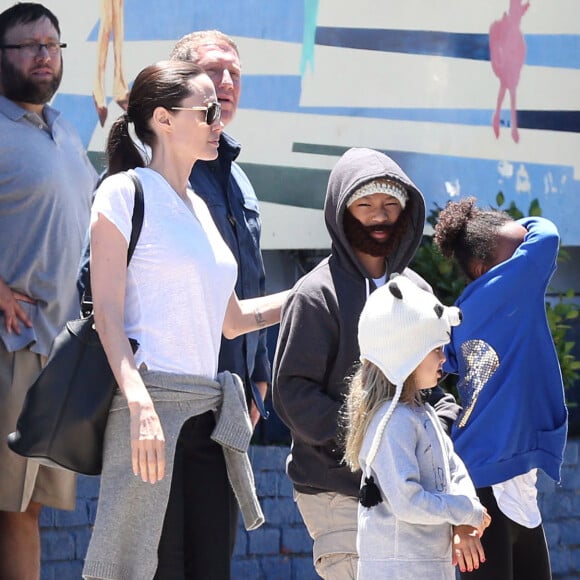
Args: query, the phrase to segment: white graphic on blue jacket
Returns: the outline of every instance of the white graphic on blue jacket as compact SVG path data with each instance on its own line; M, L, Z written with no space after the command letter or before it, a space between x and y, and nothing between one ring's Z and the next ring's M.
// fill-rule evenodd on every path
M458 422L459 427L465 426L476 404L481 391L496 371L500 363L499 358L493 347L483 340L476 339L465 341L461 346L461 353L464 359L467 370L465 377L458 386L462 401L469 401L465 405L463 413Z

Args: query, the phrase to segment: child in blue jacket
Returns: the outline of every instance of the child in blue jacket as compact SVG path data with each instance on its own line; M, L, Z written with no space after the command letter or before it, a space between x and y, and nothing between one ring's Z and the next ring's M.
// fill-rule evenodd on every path
M433 239L445 257L455 259L469 281L456 303L463 313L463 324L453 329L451 342L445 349L447 360L443 370L459 375L458 390L464 410L452 428L452 438L457 452L463 460L477 489L478 495L492 517L492 524L482 541L487 559L486 566L469 574L463 574L461 578L499 580L547 580L551 578L549 556L537 501L537 470L541 469L554 480L559 481L567 430L567 417L560 366L547 320L545 304L547 287L555 270L559 244L558 232L554 224L542 217L529 217L515 221L505 212L477 208L475 198L467 198L457 202L451 202L440 212Z

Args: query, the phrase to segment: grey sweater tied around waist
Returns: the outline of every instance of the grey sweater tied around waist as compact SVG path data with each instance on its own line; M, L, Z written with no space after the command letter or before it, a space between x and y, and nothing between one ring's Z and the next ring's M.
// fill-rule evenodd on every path
M145 483L132 472L129 427L129 412L125 397L118 391L112 403L105 438L104 461L95 525L86 558L83 573L84 579L129 580L144 580L153 578L157 567L157 551L170 490L176 442L183 423L190 418L213 410L216 417L216 426L210 438L222 445L229 479L237 500L247 530L257 529L265 520L256 493L252 469L247 452L253 431L240 378L229 372L220 373L215 381L201 377L144 370L141 374L153 401L165 435L166 475L161 481L154 484Z

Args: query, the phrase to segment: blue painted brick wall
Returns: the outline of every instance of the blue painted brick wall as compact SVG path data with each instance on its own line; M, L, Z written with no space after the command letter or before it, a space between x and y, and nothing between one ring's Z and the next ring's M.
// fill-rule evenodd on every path
M311 558L312 542L304 526L292 498L292 487L284 472L284 467L289 448L276 446L264 447L253 446L250 451L259 496L267 521L259 530L247 532L240 526L236 542L232 567L233 580L317 580ZM539 482L539 497L550 550L554 580L580 579L580 440L570 440L567 445L560 486L541 474ZM96 510L99 484L99 478L79 477L76 508L72 513L45 508L41 515L42 543L42 580L79 580Z

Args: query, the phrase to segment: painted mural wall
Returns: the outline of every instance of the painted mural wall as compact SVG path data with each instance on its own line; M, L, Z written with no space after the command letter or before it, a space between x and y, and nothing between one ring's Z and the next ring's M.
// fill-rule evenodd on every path
M327 242L321 215L328 173L343 150L356 145L381 149L396 159L424 192L429 209L459 196L472 195L492 205L499 190L523 210L537 197L545 215L557 222L565 245L580 246L580 3L576 0L436 0L356 0L88 0L45 0L61 21L62 38L66 43L64 80L53 104L74 122L98 166L109 126L123 110L132 78L147 64L167 57L176 39L195 29L218 28L235 37L241 52L244 76L240 111L229 129L244 145L240 161L252 180L263 206L264 249L324 247ZM14 2L0 0L0 10Z

